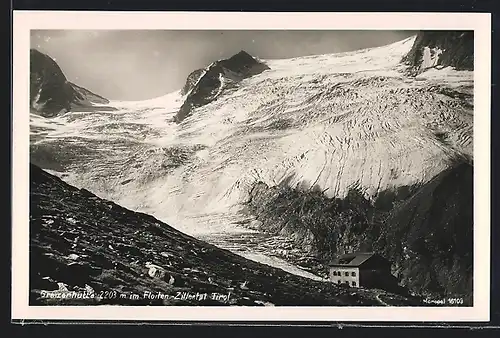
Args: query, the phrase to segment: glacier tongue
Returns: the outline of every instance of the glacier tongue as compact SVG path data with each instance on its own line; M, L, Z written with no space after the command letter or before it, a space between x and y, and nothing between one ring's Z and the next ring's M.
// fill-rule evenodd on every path
M357 185L370 197L385 189L427 181L447 167L456 155L472 157L472 132L473 110L472 102L473 72L448 69L428 71L414 78L405 76L401 59L412 47L415 37L386 46L339 54L310 56L283 60L264 60L271 70L243 80L234 88L219 93L216 100L194 110L190 116L177 125L172 119L184 100L179 91L160 98L138 102L110 102L118 110L88 113L69 112L55 119L40 119L32 121L32 135L42 135L32 146L32 152L41 159L40 149L56 149L66 156L61 174L66 181L78 187L84 187L100 196L131 209L149 213L190 234L211 232L194 216L236 212L254 184L259 181L272 185L285 181L292 186L304 189L317 187L330 196L343 196L351 185ZM86 156L74 156L75 148Z

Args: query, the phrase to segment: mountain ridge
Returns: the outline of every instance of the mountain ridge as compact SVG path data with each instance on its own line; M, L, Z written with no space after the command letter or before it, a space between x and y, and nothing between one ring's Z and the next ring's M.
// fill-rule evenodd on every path
M87 89L68 81L61 68L54 59L32 47L30 51L30 110L44 117L53 117L77 107L91 109L96 109L94 104L99 104L104 105L110 103L107 99L94 93Z
M207 104L213 101L224 91L244 79L261 73L269 68L267 65L255 59L249 54L243 50L229 58L216 61L210 64L207 68L193 71L187 78L186 83L181 92L187 95L185 100L175 117L175 120L178 124L191 114L192 110Z

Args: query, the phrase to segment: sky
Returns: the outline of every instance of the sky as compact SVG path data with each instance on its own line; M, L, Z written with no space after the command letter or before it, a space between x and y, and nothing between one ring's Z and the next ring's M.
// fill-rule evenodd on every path
M403 31L293 31L288 30L274 31L223 31L205 30L201 31L153 30L35 30L31 32L31 47L52 57L59 65L69 81L73 82L111 100L140 100L158 97L177 90L183 86L189 73L196 69L203 68L216 60L229 57L242 50L262 59L282 59L310 55L342 52L384 45L407 38L417 32Z

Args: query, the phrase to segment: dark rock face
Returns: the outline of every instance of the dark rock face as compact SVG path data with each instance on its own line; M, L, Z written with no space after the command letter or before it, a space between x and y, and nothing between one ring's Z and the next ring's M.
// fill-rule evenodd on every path
M205 70L206 69L197 69L189 74L186 80L185 84L181 90L181 95L183 95L188 94L198 81L203 74L204 76Z
M433 53L433 49L437 48L443 52L438 57L437 65L442 66L451 66L458 70L474 70L474 31L420 31L417 36L414 45L408 54L403 58L403 62L409 65L411 73L416 74L426 70L422 65L422 60L425 53ZM428 51L424 50L428 47Z
M343 199L328 199L319 191L298 191L287 186L269 187L262 183L256 185L252 191L247 206L249 212L255 215L260 222L260 230L292 236L298 245L321 258L326 262L335 255L360 251L376 251L391 261L393 274L399 279L400 284L419 294L444 295L464 297L468 305L472 304L473 200L473 167L467 163L460 163L436 176L433 180L421 186L402 187L396 191L383 191L375 201L369 201L355 188Z
M216 99L225 89L233 87L235 84L244 79L261 73L270 67L260 62L244 51L242 51L227 59L218 61L212 64L202 73L198 71L191 73L183 89L184 93L190 92L175 118L176 122L181 122L190 115L193 109L200 107L209 103ZM197 83L194 79L198 76Z
M148 215L128 210L116 204L99 198L85 189L78 189L49 174L36 166L30 166L30 305L77 305L96 304L137 305L317 305L380 305L381 296L384 300L384 305L421 305L418 300L389 293L340 287L328 282L320 282L290 274L285 271L251 261L186 235Z
M108 100L68 81L57 63L49 56L31 48L30 53L30 106L31 110L45 117L52 117L69 110L73 107L78 106L91 106L90 102L94 103L105 104L109 102Z

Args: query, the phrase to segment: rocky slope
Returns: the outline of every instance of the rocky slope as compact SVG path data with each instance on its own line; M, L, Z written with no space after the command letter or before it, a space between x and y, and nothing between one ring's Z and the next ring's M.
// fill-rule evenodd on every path
M175 118L175 122L180 122L186 118L195 108L200 107L214 100L223 92L235 87L237 83L244 79L261 73L265 70L270 69L267 65L257 60L244 51L241 51L228 59L219 60L213 63L204 70L196 70L189 75L186 83L181 92L187 94L186 98Z
M410 72L417 74L422 72L430 68L438 66L444 67L451 66L458 70L474 70L474 31L423 31L418 33L416 40L411 50L403 59L406 64L410 65Z
M47 173L32 164L30 170L30 201L31 205L30 224L30 305L73 305L96 304L145 305L249 305L253 306L292 305L404 305L419 304L416 299L410 299L378 290L363 290L340 287L328 282L319 282L289 274L281 270L253 262L184 234L148 215L127 210L114 203L101 199L84 189L80 190Z
M362 251L376 251L393 262L393 275L398 277L401 285L407 287L415 293L465 297L467 304L472 304L473 222L472 208L473 196L473 167L466 162L458 161L451 167L421 186L401 187L395 191L383 191L375 200L368 200L354 188L342 199L330 199L324 196L321 191L302 191L291 189L286 185L271 188L262 183L255 185L246 209L258 217L250 226L260 230L287 235L293 238L296 244L326 262L338 254Z
M49 56L40 52L35 49L30 49L30 105L31 111L46 117L51 117L70 110L76 107L83 108L95 108L95 104L108 104L108 100L84 88L70 82L66 78L63 72L56 62ZM104 106L99 109L106 109Z

